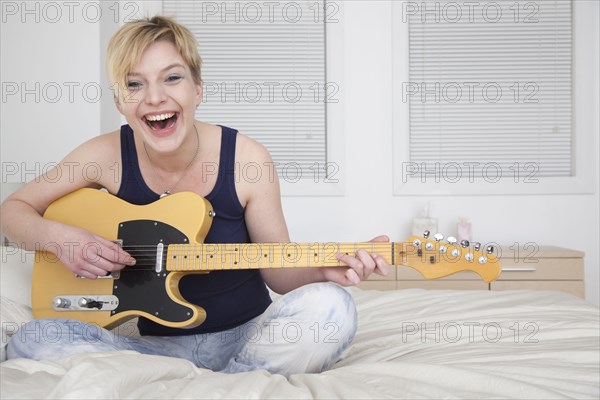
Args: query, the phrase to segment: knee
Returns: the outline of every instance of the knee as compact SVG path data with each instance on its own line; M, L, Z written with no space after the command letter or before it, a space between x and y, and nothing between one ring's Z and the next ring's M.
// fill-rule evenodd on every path
M306 306L312 308L313 312L323 320L333 322L346 322L352 324L356 322L356 307L352 297L344 288L332 283L317 283L315 284L307 285L304 299Z
M318 334L324 338L328 337L333 340L324 342L329 343L336 342L342 350L346 348L354 337L357 327L357 313L355 304L351 295L344 288L332 283L316 283L303 287L301 303L304 309L304 317L309 318L308 323L314 330L314 335Z
M39 320L32 320L22 325L12 336L7 347L7 355L8 359L17 358L35 358L36 350L42 343L43 337L42 332L49 329L52 329L52 320L48 319L41 319Z
M8 359L17 358L23 358L42 359L41 354L49 351L49 349L63 347L59 344L69 342L75 336L74 327L79 324L70 324L68 319L35 319L23 325L14 333L9 342L7 348L7 355Z

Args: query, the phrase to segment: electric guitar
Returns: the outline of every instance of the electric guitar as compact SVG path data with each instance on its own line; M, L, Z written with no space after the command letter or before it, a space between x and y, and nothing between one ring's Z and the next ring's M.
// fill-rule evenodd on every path
M440 233L432 237L411 237L404 243L271 243L203 244L215 214L210 203L199 195L189 192L176 193L144 206L133 205L103 191L85 188L71 193L52 203L45 212L44 218L84 228L119 244L136 259L136 265L126 267L117 273L93 280L79 277L66 268L50 250L36 252L32 281L32 307L35 318L68 318L111 328L139 315L162 325L177 328L192 328L204 323L207 314L201 306L189 303L182 297L178 287L180 279L187 274L208 273L213 271L246 269L343 267L347 266L336 258L337 253L353 254L358 249L379 253L389 264L412 267L428 279L440 278L464 270L475 271L486 283L496 279L501 271L500 263L490 247L485 253L467 243L457 246L452 237L445 243Z

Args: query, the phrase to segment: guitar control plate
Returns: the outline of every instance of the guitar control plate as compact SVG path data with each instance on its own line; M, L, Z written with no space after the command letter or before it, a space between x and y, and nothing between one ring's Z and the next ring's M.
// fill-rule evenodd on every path
M113 295L64 295L60 295L53 298L52 305L53 310L58 311L111 311L117 308L119 304L119 301L117 297Z

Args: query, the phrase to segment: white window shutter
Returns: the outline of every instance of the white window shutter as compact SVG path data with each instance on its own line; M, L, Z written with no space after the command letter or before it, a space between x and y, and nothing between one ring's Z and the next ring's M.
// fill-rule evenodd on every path
M193 32L196 37L203 62L202 75L204 86L203 102L197 112L197 119L235 128L262 143L270 152L280 171L287 166L301 167L305 172L300 175L304 178L314 178L316 165L323 170L326 162L325 45L325 27L322 0L267 2L243 1L230 2L166 1L162 2L164 14L175 18Z
M573 175L572 150L572 25L571 0L541 1L454 2L437 0L414 3L419 8L404 8L409 25L409 82L403 84L403 100L409 102L410 122L410 161L420 164L432 172L454 162L462 168L475 168L477 177L482 175L490 164L501 167L507 177L514 168L536 169L535 175L541 177L560 177Z

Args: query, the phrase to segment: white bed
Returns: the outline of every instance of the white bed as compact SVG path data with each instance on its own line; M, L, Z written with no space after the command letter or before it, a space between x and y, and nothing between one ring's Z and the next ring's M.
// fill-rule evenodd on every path
M53 361L11 360L0 363L1 398L316 398L477 398L546 399L559 398L598 399L600 395L599 309L580 299L560 292L509 291L505 292L470 291L429 291L417 289L388 292L365 291L349 288L359 308L359 328L355 340L332 369L323 373L293 375L289 379L262 371L230 375L200 369L183 360L125 352L84 354ZM3 255L2 278L2 315L3 343L7 339L5 333L30 318L26 289L18 290L14 280L27 280L27 269Z

